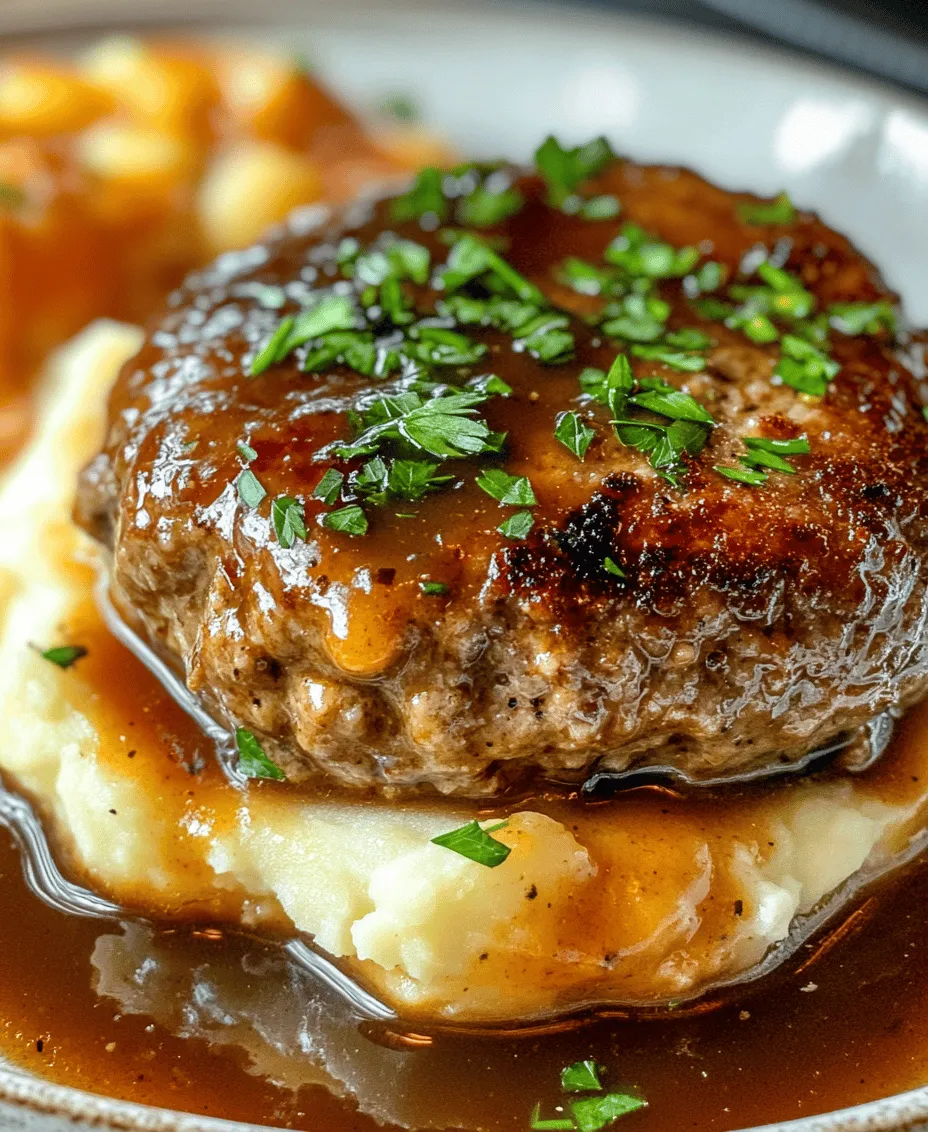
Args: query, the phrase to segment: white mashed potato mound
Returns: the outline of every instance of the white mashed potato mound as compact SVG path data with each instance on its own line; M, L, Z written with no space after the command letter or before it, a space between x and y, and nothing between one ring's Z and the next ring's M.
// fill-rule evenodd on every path
M860 870L877 871L906 843L920 803L884 804L852 782L807 782L772 793L723 845L696 822L677 829L670 811L657 844L644 824L637 836L618 810L612 832L599 806L589 830L581 817L569 827L542 813L518 812L494 836L513 849L504 864L491 870L429 842L432 837L474 818L466 802L448 809L322 803L290 790L223 788L233 795L232 820L219 822L193 804L181 823L144 784L100 757L101 734L64 694L69 674L42 659L32 644L53 641L71 611L88 601L89 572L73 564L97 562L98 549L69 519L76 477L102 436L106 393L121 363L139 348L140 330L106 321L93 324L54 358L47 373L35 438L0 486L0 614L0 711L5 724L0 766L55 822L54 836L84 880L118 900L155 907L235 894L250 925L282 913L398 1008L462 1018L540 1013L595 999L667 1000L683 998L751 967L787 935L797 914L808 912Z

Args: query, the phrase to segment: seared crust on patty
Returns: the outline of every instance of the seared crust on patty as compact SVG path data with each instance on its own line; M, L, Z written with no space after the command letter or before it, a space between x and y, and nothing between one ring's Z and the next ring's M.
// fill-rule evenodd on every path
M923 694L928 674L926 571L928 438L911 344L907 354L886 328L851 337L831 328L828 349L840 368L822 398L799 393L774 377L780 343L759 344L693 304L693 284L675 277L658 284L670 310L666 329L698 328L712 339L702 372L679 372L658 361L632 357L636 377L656 377L691 394L716 421L701 452L685 455L678 485L660 476L644 453L619 441L606 408L583 398L577 376L588 366L608 370L623 344L588 321L604 300L567 287L560 264L570 255L595 264L628 221L676 247L692 245L744 283L766 256L800 278L822 313L833 303L894 300L868 262L810 212L778 226L746 223L736 206L753 198L724 192L688 171L615 161L588 188L622 201L618 219L588 221L552 206L538 178L519 177L523 208L483 235L570 320L576 346L569 361L544 365L509 333L476 324L459 328L489 351L474 365L442 369L440 380L462 383L475 374L496 373L514 390L479 407L490 428L509 434L496 466L530 479L537 501L528 538L507 540L497 527L512 512L474 484L486 457L445 462L453 483L419 501L367 507L369 530L360 538L320 525L329 508L312 494L327 467L356 471L365 461L319 456L320 449L352 434L348 413L413 380L395 372L385 383L333 362L317 375L300 371L300 350L253 378L248 365L285 314L345 277L336 252L346 235L366 247L391 232L429 248L433 266L445 263L449 246L430 219L395 223L387 200L298 218L268 243L222 259L187 281L116 384L106 446L82 477L77 518L113 550L111 590L126 619L176 665L218 718L254 731L270 757L294 780L324 778L347 787L482 795L539 778L576 784L595 772L668 765L697 780L779 767ZM808 437L810 452L789 458L795 474L774 472L758 487L733 481L714 469L741 466L745 437L787 438ZM270 503L283 494L303 504L308 535L287 548L275 533ZM596 432L582 461L554 438L555 419L572 409ZM248 464L268 496L250 508L236 490L243 441L258 454ZM442 291L405 284L419 313L433 313Z

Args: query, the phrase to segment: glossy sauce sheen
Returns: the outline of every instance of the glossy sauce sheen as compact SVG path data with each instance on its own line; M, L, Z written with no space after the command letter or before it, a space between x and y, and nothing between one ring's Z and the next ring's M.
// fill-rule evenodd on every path
M578 377L586 365L607 370L624 344L582 321L593 304L558 281L564 257L575 254L597 265L624 222L634 222L674 246L701 247L736 279L745 256L777 253L825 311L833 302L891 299L872 265L810 212L782 226L753 226L739 219L739 198L688 172L616 160L590 189L615 193L624 210L616 221L587 221L552 208L537 177L518 179L525 207L489 234L554 307L571 313L576 350L566 363L544 365L510 335L470 324L459 327L488 352L472 366L436 368L433 379L459 381L494 371L514 390L479 407L491 429L508 433L502 457L447 461L454 484L418 502L367 507L370 529L360 538L320 525L327 509L312 495L328 466L356 472L361 463L318 455L322 447L351 437L349 412L386 385L334 362L318 374L301 372L297 353L250 378L250 361L296 301L268 310L259 299L268 286L307 298L341 281L336 249L347 232L365 249L397 233L428 247L435 268L449 255L441 233L391 221L389 201L335 215L192 277L116 383L106 446L83 480L78 516L114 552L113 591L126 618L186 672L189 685L223 718L252 730L291 780L325 778L395 796L415 789L481 797L537 778L580 782L590 770L670 763L694 777L711 778L791 761L899 702L912 702L928 681L928 651L917 628L928 614L927 435L914 374L900 361L889 333L848 336L832 331L829 346L841 368L823 398L809 398L772 379L779 352L695 311L679 278L660 283L672 330L699 329L712 339L704 372L680 374L655 361L632 358L637 379L656 376L691 394L717 421L703 450L686 457L685 490L673 488L612 432L606 407L582 400ZM736 463L746 435L788 439L807 435L811 451L758 489L731 482L713 468ZM539 502L528 539L507 540L497 527L515 509L502 507L474 482L481 466L529 477ZM307 542L281 548L270 521L272 499L298 497L306 514ZM582 462L554 437L559 412L577 410L597 434ZM257 452L249 467L268 494L251 510L235 492L244 439ZM433 314L442 292L431 285L411 288L419 315ZM426 580L448 586L441 597L422 592ZM620 579L603 565L609 557L625 572Z
M733 1003L704 1003L687 1017L599 1023L523 1039L396 1033L370 1027L356 1037L361 1063L372 1042L386 1043L403 1061L394 1086L413 1127L436 1126L429 1113L438 1110L449 1128L524 1129L533 1103L556 1104L558 1070L568 1062L591 1055L608 1068L607 1084L639 1088L651 1106L622 1125L644 1129L727 1128L821 1111L918 1083L925 1077L920 1051L928 1048L924 1006L928 987L928 950L922 942L918 869L860 907L817 953L813 946L800 954L797 967ZM293 1094L244 1073L244 1053L211 1053L197 1037L182 1041L143 1015L127 1015L89 989L88 961L100 925L76 924L42 908L24 912L34 899L17 884L12 856L4 857L0 933L7 957L0 1000L14 1058L53 1077L130 1099L321 1131L375 1126L315 1085ZM91 651L73 672L77 693L90 691L90 716L103 735L104 758L120 762L151 784L172 814L206 802L221 809L227 793L208 745L141 666L105 636L89 611L84 624L68 627ZM371 542L326 545L328 577L349 580L373 558L395 572L389 604L361 589L348 615L354 630L328 643L339 669L374 676L390 664L397 648L390 608L428 607L417 588L421 569L460 569L461 593L475 593L499 541L490 531L500 517L496 506L469 484L458 495L425 503L452 523L455 545L473 549L473 558L430 545L424 561L407 568L402 524L388 520ZM153 935L159 962L171 956L187 971L209 962L226 965L244 983L267 946L217 930L178 927ZM574 375L553 376L543 398L530 399L532 371L518 358L505 374L546 420L529 428L530 450L514 442L511 472L540 459L561 483L568 458L550 437L551 414L571 399ZM836 579L802 578L813 596L825 588L840 603L856 599L852 574L869 526L886 520L883 492L860 498L842 538L829 542ZM906 496L904 469L917 459L919 430L892 441L881 435L886 413L912 409L910 381L902 377L904 410L885 389L877 389L865 463L872 471L893 457L886 476ZM753 502L732 529L733 560L702 560L724 571L726 585L753 592L768 537ZM503 585L535 591L558 606L561 565L533 545L527 557L509 556ZM845 344L847 371L831 408L846 409L875 371L892 363L877 343ZM879 294L866 271L840 243L835 252L839 266L819 280L821 299ZM905 767L920 733L913 731L872 775L886 797L907 797L916 790ZM256 467L272 492L291 489L294 464L272 438L254 438L260 455ZM739 795L667 800L699 822L737 811ZM559 521L589 495L590 476L556 498L541 496L544 521ZM244 419L233 412L225 423L228 459L213 466L226 483L237 471L233 453ZM686 577L694 544L670 519L668 528L682 556L670 583ZM818 472L849 489L841 452L824 452ZM653 508L657 487L646 481L639 489L651 511L638 517L645 532L665 528ZM314 444L340 436L340 422L320 414L310 430ZM585 341L581 360L607 365L613 351ZM631 183L621 191L638 219L649 224L646 196L636 202ZM506 428L525 406L499 405L493 426ZM187 907L188 918L220 919L235 909ZM650 564L641 552L629 565L647 591ZM655 216L649 225L678 244L689 238ZM279 396L268 381L253 395L273 411ZM695 534L711 532L718 516L707 506ZM777 489L783 497L809 489L798 479ZM609 459L634 459L606 440ZM603 595L595 584L582 594L593 606ZM121 673L120 694L112 695L112 672ZM164 1017L168 1004L155 1002L151 1014ZM703 486L711 473L700 467L694 474ZM720 240L717 255L736 257ZM207 496L193 504L216 501L212 483ZM564 803L536 800L554 812ZM309 466L297 470L311 487Z
M359 1027L353 1055L363 1060L373 1041L388 1048L376 1052L377 1064L396 1058L395 1087L400 1109L432 1127L436 1105L450 1129L525 1130L534 1103L558 1104L557 1078L562 1065L591 1055L608 1067L610 1085L635 1087L649 1100L649 1108L624 1120L622 1126L647 1132L733 1128L824 1111L914 1086L928 1078L928 896L928 862L914 865L861 902L822 939L804 947L780 972L730 1001L712 1000L677 1018L601 1021L536 1037L479 1039L460 1034L393 1034L379 1027ZM108 1095L212 1115L322 1132L351 1132L380 1126L315 1083L293 1092L247 1072L248 1056L233 1046L221 1050L198 1037L181 1038L148 1016L122 1012L117 1002L94 994L90 957L100 933L118 932L118 926L77 919L49 909L24 885L15 851L5 834L0 836L0 1024L3 1053L42 1076ZM91 713L112 759L145 749L167 753L139 768L169 807L182 805L192 786L214 799L222 792L210 766L208 744L149 672L88 614L71 628L91 649L73 672L85 710L88 687L102 707ZM254 984L256 966L274 947L229 932L196 926L197 913L212 917L219 909L189 909L194 924L153 931L155 963L174 963L184 973L212 963L242 988ZM887 801L909 797L918 787L909 771L925 740L926 710L911 714L881 767L867 773ZM184 1004L160 1000L151 1007L160 1018ZM273 993L280 971L259 986L262 996ZM114 696L108 674L117 670L124 675ZM184 767L202 767L194 778Z

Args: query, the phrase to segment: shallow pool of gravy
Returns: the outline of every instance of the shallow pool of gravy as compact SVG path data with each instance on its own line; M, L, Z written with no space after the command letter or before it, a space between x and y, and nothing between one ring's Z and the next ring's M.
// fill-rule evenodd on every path
M621 1125L644 1132L733 1129L833 1110L928 1082L928 860L921 859L861 895L771 976L674 1013L634 1018L573 1019L541 1033L486 1036L364 1021L272 944L196 922L165 929L136 920L83 919L49 905L27 884L13 839L0 830L0 1053L42 1077L114 1097L208 1115L317 1132L347 1132L384 1127L486 1131L526 1129L537 1101L547 1110L560 1103L559 1073L562 1066L592 1056L604 1067L608 1087L632 1087L649 1106L624 1118ZM209 759L208 742L144 666L97 621L83 627L90 647L81 679L97 682L130 751L132 738L158 743L180 764ZM874 774L885 776L888 790L896 790L910 750L927 741L928 708L910 713ZM109 675L120 671L116 698Z

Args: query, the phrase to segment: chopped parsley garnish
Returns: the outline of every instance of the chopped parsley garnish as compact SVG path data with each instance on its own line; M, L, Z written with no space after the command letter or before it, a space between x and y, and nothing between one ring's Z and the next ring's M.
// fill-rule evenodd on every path
M266 345L256 356L252 362L249 372L251 376L257 376L273 365L282 361L296 348L312 340L337 331L348 331L356 328L358 317L352 299L343 295L330 295L323 298L311 308L283 319Z
M287 316L280 323L269 340L254 358L249 369L249 376L258 376L285 355L281 351L289 336L294 324L294 316Z
M526 476L513 476L498 468L487 468L475 481L480 488L502 504L529 507L537 505L537 501L530 482Z
M542 1119L541 1114L541 1106L540 1102L535 1105L530 1121L530 1128L535 1132L574 1132L576 1126L573 1119L569 1117Z
M606 556L603 561L603 567L606 572L620 578L625 578L626 576L625 572L611 557Z
M676 370L686 372L699 372L705 369L705 358L700 353L683 352L661 344L648 345L632 344L631 353L635 356L646 360L659 362Z
M610 408L614 416L624 415L628 396L635 387L635 381L629 361L625 355L619 353L607 373L589 366L579 374L579 381L584 393Z
M445 292L451 293L464 285L485 275L512 292L521 300L543 307L547 305L547 300L541 291L519 273L499 254L473 234L465 233L457 238L451 248L446 266L438 275Z
M846 336L856 336L864 334L876 334L884 330L894 334L897 327L897 318L895 309L887 300L883 299L871 303L865 302L832 304L828 309L828 317L831 326Z
M412 390L379 398L355 417L360 429L351 442L336 442L321 451L332 450L341 459L350 459L359 455L373 454L385 441L406 441L414 447L440 458L459 458L499 450L503 439L492 432L484 421L474 418L475 408L489 399L489 394L475 390L461 391L448 388L436 396L426 399Z
M286 776L283 771L268 758L253 732L244 728L238 728L235 733L235 738L239 759L239 768L246 777L253 778L277 780L284 780Z
M535 153L535 164L547 188L549 202L556 208L571 208L571 198L584 182L598 174L613 158L613 152L605 138L599 137L583 145L571 148L564 147L553 136L549 136Z
M630 276L658 280L685 276L695 266L701 255L696 247L675 248L670 244L654 239L637 225L625 224L619 236L606 248L603 256L606 261L620 268Z
M774 293L770 301L771 313L791 318L801 319L806 317L813 311L815 304L814 296L804 288L801 281L793 274L768 262L762 262L757 269L757 273Z
M237 446L237 450L240 456L247 461L251 461L257 458L257 452L253 447L243 441Z
M563 1092L578 1092L601 1091L603 1087L600 1078L600 1069L596 1062L591 1059L587 1059L563 1068L561 1072L561 1087Z
M702 294L718 290L725 281L727 273L726 267L715 261L706 261L692 276L686 277L692 280L695 290Z
M563 1093L597 1093L601 1095L576 1097L566 1102L571 1116L542 1119L540 1102L534 1106L529 1127L536 1132L600 1132L623 1116L646 1106L646 1100L629 1093L615 1091L605 1092L601 1077L602 1069L591 1058L566 1067L561 1072L561 1088Z
M811 450L808 439L805 435L790 439L778 439L759 437L744 437L744 443L749 450L762 451L773 453L783 456L808 454Z
M380 505L392 500L418 501L430 492L438 490L453 479L451 475L437 474L439 465L429 461L402 459L385 459L377 455L363 465L360 471L352 473L347 480L350 497L361 494L368 503Z
M504 182L498 189L493 187L492 177L483 182L457 204L456 219L465 227L485 228L492 227L518 212L524 204L524 198L518 190Z
M621 213L621 202L613 195L604 194L584 201L580 208L579 213L583 219L592 221L613 219Z
M368 529L368 521L362 508L356 504L350 504L342 508L324 514L321 520L324 526L334 530L356 536L364 535Z
M787 193L782 192L771 203L759 203L743 202L738 205L738 213L744 223L757 226L770 225L786 225L792 223L796 217L796 211Z
M760 486L769 479L768 472L775 471L787 474L795 474L796 470L786 457L790 455L801 455L810 453L810 445L807 437L801 436L787 440L759 437L747 437L743 440L748 452L740 458L742 467L717 466L715 470L730 479L752 486Z
M714 470L722 476L749 486L760 486L767 482L768 476L763 472L756 470L720 465L715 465Z
M786 334L782 340L782 354L774 373L786 384L800 392L819 397L827 393L828 383L839 373L840 365L811 343L794 335Z
M491 833L506 826L506 820L484 829L478 821L474 820L464 826L431 839L432 843L452 851L472 861L489 868L494 868L502 864L511 853L510 847L491 837Z
M390 208L392 219L397 222L420 220L431 216L437 223L447 219L449 204L444 194L442 181L444 175L435 167L426 167L418 173L411 188L404 194L392 200Z
M272 520L280 545L285 549L292 549L297 539L306 540L306 529L302 503L288 495L281 495L274 499L272 506Z
M512 515L497 527L497 530L507 538L513 540L525 540L535 523L530 511L520 511Z
M571 410L559 413L556 418L554 434L557 440L572 452L578 459L583 460L591 442L595 434L595 430L585 423L576 412Z
M763 449L748 450L746 455L741 457L742 464L750 468L758 468L779 471L785 474L795 474L796 469L785 458L774 453Z
M656 297L637 293L633 293L614 303L610 303L604 310L604 320L601 325L603 332L609 336L641 343L654 342L663 335L665 329L664 325L670 313L670 307L665 301Z
M646 1106L646 1102L642 1099L626 1093L609 1093L599 1097L585 1097L571 1101L569 1106L577 1129L581 1132L597 1132L613 1123L621 1117Z
M555 274L558 281L568 286L576 293L591 296L599 295L606 289L610 281L611 276L609 271L576 257L568 257L556 270Z
M420 582L420 588L423 594L430 596L443 596L449 593L449 586L445 583L437 581L427 580Z
M647 389L632 396L630 400L635 405L675 420L714 424L714 418L689 394L669 386L663 386L653 389Z
M619 354L607 373L589 366L579 374L580 385L586 395L611 409L616 436L624 446L634 448L648 457L651 464L669 482L678 485L680 474L685 471L683 453L696 454L705 446L714 418L689 394L654 378L636 380L626 355ZM628 414L636 408L669 418L672 424L633 418Z
M76 645L65 645L48 648L40 652L42 658L63 669L69 668L78 660L86 656L88 651L84 646Z
M313 498L320 500L330 507L337 502L345 477L343 473L333 468L328 468L313 491Z
M251 469L247 468L240 473L236 483L238 494L247 507L254 509L258 507L267 494L265 489Z

